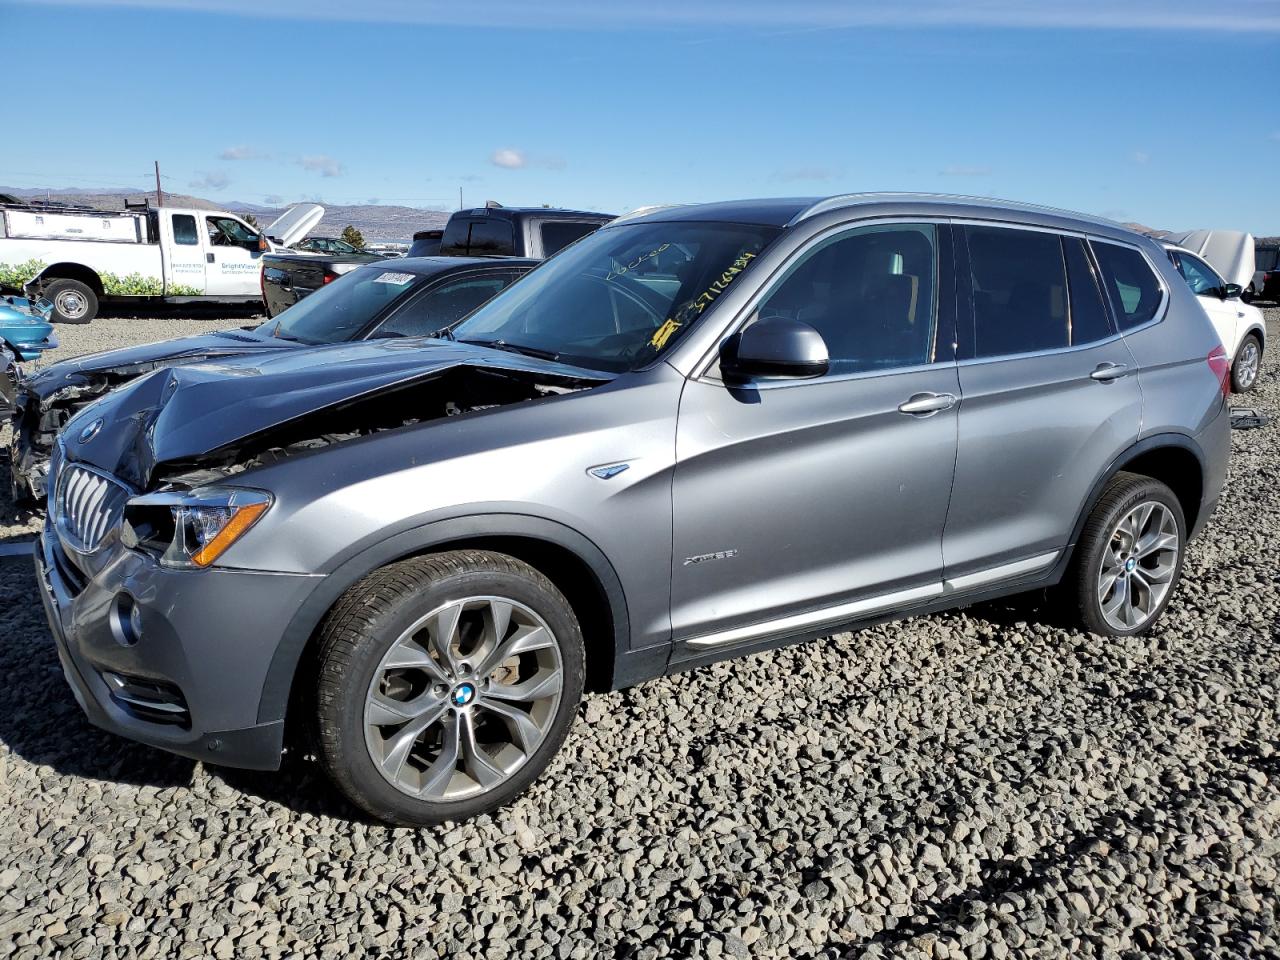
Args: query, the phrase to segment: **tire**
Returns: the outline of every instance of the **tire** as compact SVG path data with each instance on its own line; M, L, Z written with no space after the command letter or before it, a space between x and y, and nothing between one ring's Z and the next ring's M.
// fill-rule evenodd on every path
M1149 477L1121 472L1111 480L1087 520L1064 585L1082 624L1090 632L1105 636L1129 636L1144 633L1158 620L1180 580L1186 541L1186 522L1178 499L1166 485ZM1139 522L1137 544L1148 543L1148 553L1133 550L1131 518ZM1113 584L1106 590L1103 565ZM1127 591L1119 605L1116 600L1121 591ZM1149 549L1157 543L1165 545L1163 549Z
M349 800L374 817L393 824L419 826L470 818L506 804L533 783L558 751L572 724L583 690L586 660L580 627L572 608L552 583L534 568L503 554L468 549L409 559L378 570L346 592L320 627L315 709L318 750L330 779ZM499 661L495 659L497 624L505 622L503 649L520 651Z
M80 281L69 279L58 279L44 285L42 295L54 304L52 320L59 323L78 324L88 324L96 315L98 310L98 297L90 287Z
M1231 370L1231 388L1233 393L1247 393L1255 387L1260 373L1262 353L1261 341L1255 333L1249 333L1242 341L1233 360Z

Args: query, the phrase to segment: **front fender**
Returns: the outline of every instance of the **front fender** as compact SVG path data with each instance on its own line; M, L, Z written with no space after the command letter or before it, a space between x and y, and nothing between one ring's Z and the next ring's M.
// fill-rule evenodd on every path
M546 543L570 551L592 571L608 604L617 655L628 649L630 632L625 595L619 577L605 554L587 537L564 524L534 516L515 514L487 514L443 519L402 530L357 552L327 574L298 608L278 644L264 683L258 713L259 723L284 719L297 669L307 645L327 612L347 589L376 570L398 560L457 543L480 538L513 537Z

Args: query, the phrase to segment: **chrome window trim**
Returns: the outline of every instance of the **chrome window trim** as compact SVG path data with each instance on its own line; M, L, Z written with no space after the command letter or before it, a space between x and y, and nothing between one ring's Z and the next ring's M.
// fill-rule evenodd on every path
M694 365L690 380L724 386L724 381L709 372L718 360L720 345L740 329L754 313L761 301L788 272L810 254L813 248L840 233L862 228L896 224L927 224L937 227L949 224L948 217L903 214L871 218L852 218L826 227L809 238L760 282L737 314L723 329L719 336ZM800 386L885 375L950 365L951 361L935 362L923 364L805 379L785 378L753 380L747 385L755 388L770 385ZM941 288L941 278L936 275L940 259L935 233L935 288ZM935 337L938 303L935 295Z
M1116 333L1104 339L1081 344L1035 351L991 356L975 357L957 361L958 366L963 367L989 363L1004 362L1011 360L1055 356L1088 350L1118 341L1123 340L1124 334Z

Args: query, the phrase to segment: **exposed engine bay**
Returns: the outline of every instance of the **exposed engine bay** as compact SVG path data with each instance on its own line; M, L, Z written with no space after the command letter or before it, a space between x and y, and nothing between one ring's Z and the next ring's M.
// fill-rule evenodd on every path
M12 418L13 429L10 444L10 478L11 494L15 502L41 501L45 498L48 463L58 433L78 412L110 391L149 373L176 365L197 363L224 356L226 351L209 351L150 362L136 363L90 371L75 371L51 383L38 376L19 383Z
M311 412L192 459L158 463L151 477L151 488L199 486L295 456L383 432L408 428L438 419L469 415L514 404L570 393L598 385L598 381L554 377L522 371L459 366L403 386Z

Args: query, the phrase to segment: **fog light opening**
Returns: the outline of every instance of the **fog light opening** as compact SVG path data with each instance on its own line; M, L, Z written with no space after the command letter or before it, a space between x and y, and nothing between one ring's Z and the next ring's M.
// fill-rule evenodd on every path
M128 593L119 593L112 604L109 616L110 629L117 642L124 646L134 646L142 637L142 621L140 608Z

